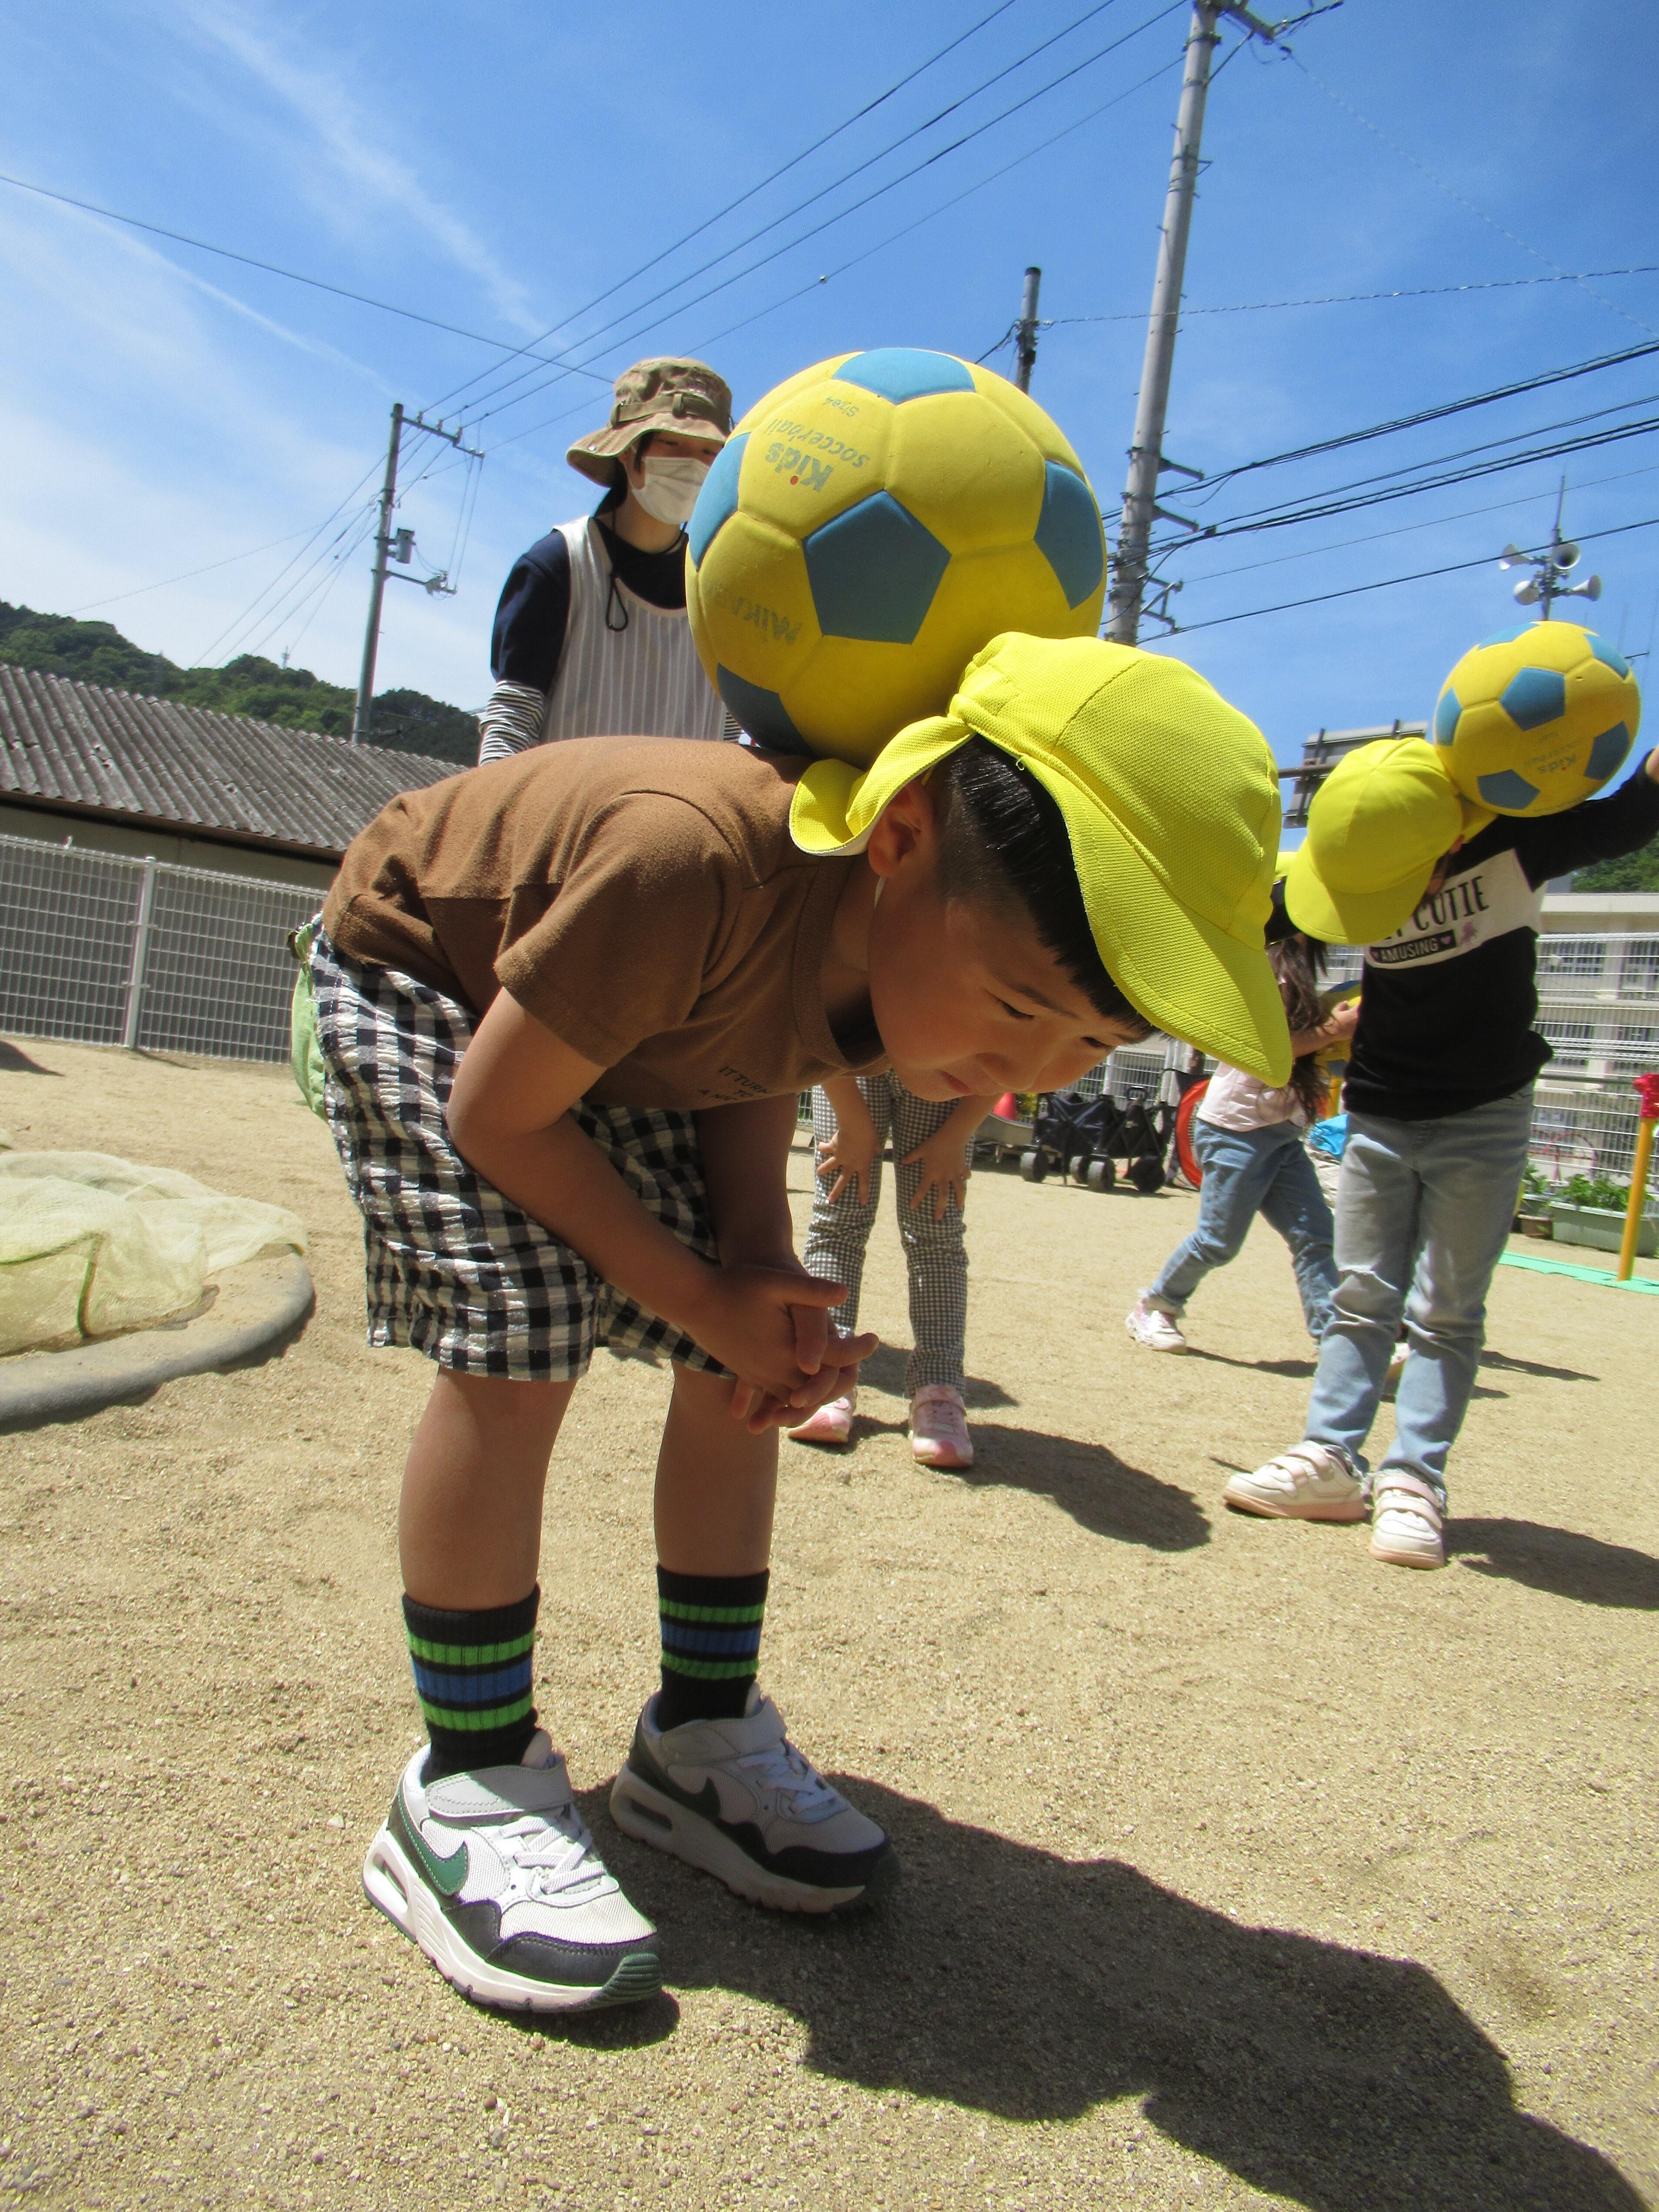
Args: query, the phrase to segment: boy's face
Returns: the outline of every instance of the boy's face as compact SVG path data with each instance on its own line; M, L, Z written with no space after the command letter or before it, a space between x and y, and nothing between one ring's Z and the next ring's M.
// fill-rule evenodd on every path
M1024 912L940 895L935 881L937 851L931 793L919 782L897 795L872 834L867 858L882 886L869 929L868 975L872 1012L899 1082L918 1097L939 1103L975 1094L1064 1089L1137 1031L1104 1018L1041 941Z

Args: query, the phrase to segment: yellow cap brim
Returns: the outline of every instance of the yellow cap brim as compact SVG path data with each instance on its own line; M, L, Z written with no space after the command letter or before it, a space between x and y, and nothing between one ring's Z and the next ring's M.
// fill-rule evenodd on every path
M1307 840L1293 854L1280 856L1286 910L1297 928L1324 942L1358 946L1380 942L1394 935L1410 918L1425 894L1438 859L1416 867L1393 884L1369 892L1333 889L1318 872L1311 842ZM1493 811L1460 797L1462 843L1470 842L1497 818Z
M1435 867L1433 860L1389 885L1364 892L1333 890L1318 873L1310 846L1306 843L1292 857L1284 877L1285 908L1296 927L1311 937L1332 945L1365 945L1390 937L1404 925L1421 901Z
M1176 901L1100 804L1054 761L1038 751L1023 752L988 731L981 732L1042 782L1060 807L1097 950L1109 973L1138 1010L1158 1027L1276 1087L1288 1081L1293 1060L1281 997L1265 951L1244 945ZM802 774L792 799L791 834L800 849L827 855L862 850L878 817L901 789L959 747L973 732L954 716L934 716L900 731L866 771L840 761L819 760Z

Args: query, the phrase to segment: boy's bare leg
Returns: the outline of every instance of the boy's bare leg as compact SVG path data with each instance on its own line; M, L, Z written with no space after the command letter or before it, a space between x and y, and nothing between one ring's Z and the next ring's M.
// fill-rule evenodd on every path
M656 1935L604 1866L573 1796L564 1759L537 1723L532 1699L541 1508L549 1460L574 1383L513 1382L440 1370L407 1459L398 1522L406 1618L417 1686L431 1741L405 1765L386 1820L369 1847L362 1877L367 1895L461 1991L477 2001L540 2014L635 2002L661 1985Z
M659 1461L655 1504L663 1636L662 1689L647 1703L611 1796L611 1815L623 1832L719 1878L738 1894L775 1908L830 1912L880 1896L897 1877L897 1859L882 1831L828 1784L787 1735L781 1713L754 1688L775 1493L777 1428L755 1435L730 1414L732 1381L679 1367Z
M732 1379L675 1365L673 1393L659 1454L654 1510L659 1562L672 1572L704 1577L736 1577L759 1573L769 1565L775 1496L778 1448L775 1426L753 1435L730 1414Z
M544 1489L551 1452L574 1385L568 1382L525 1382L467 1375L440 1368L406 1461L399 1510L399 1548L405 1591L417 1603L438 1608L470 1611L509 1605L524 1598L538 1580Z

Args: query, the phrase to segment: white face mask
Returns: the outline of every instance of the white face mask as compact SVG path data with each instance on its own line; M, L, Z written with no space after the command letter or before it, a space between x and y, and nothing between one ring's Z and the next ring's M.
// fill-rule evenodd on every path
M636 501L647 514L663 523L682 526L690 519L711 464L690 457L654 458L647 455L642 465L642 482L629 483Z

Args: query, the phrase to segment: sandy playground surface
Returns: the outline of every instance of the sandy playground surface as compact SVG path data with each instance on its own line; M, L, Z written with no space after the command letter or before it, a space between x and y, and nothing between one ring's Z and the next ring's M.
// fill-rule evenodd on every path
M970 1368L980 1461L967 1479L919 1472L904 1443L900 1352L872 1362L855 1450L836 1458L787 1444L764 1673L797 1737L896 1837L905 1882L886 1911L844 1926L765 1916L612 1830L603 1796L654 1674L648 1487L666 1375L602 1354L571 1413L550 1487L538 1693L607 1857L663 1930L668 1991L653 2004L547 2033L471 2009L362 1899L357 1867L417 1729L396 1606L393 1499L425 1363L362 1345L359 1233L328 1140L281 1070L173 1061L23 1041L0 1051L0 1122L21 1146L106 1148L296 1208L310 1224L319 1311L299 1342L260 1366L171 1383L149 1400L3 1438L0 2202L57 2206L570 2207L1311 2207L1321 2212L1634 2209L1659 2193L1653 1758L1659 1300L1501 1268L1483 1381L1454 1466L1453 1565L1425 1576L1370 1562L1364 1530L1239 1520L1218 1504L1224 1477L1298 1436L1310 1365L1284 1250L1266 1230L1200 1296L1184 1360L1132 1348L1122 1312L1195 1213L1190 1195L1107 1196L984 1173L972 1185ZM865 1317L897 1347L907 1334L896 1237L874 1243ZM791 1168L804 1221L808 1159Z

